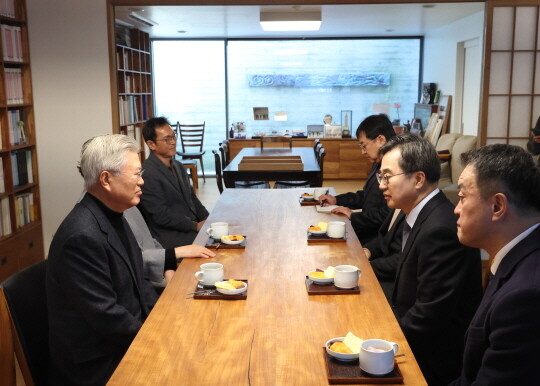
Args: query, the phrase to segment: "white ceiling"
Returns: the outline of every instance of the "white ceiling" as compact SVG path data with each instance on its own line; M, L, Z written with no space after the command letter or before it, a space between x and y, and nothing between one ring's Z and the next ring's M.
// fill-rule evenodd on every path
M319 31L309 32L264 32L259 25L259 10L284 10L295 11L292 6L173 6L115 7L116 18L148 32L152 38L231 38L298 37L349 37L372 36L415 36L424 35L432 30L483 10L484 2L468 3L446 3L428 4L429 8L422 4L330 5L321 5L322 17L322 24ZM127 17L133 12L158 24L152 27L148 27ZM313 6L294 6L308 11Z

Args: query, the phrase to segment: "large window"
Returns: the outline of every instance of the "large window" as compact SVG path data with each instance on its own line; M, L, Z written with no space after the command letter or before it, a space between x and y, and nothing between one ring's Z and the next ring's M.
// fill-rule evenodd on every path
M306 130L307 125L322 124L325 114L332 115L334 125L342 125L342 111L352 111L352 120L348 123L353 134L361 120L375 111L387 111L392 120L400 118L402 124L413 117L413 105L418 101L422 42L420 38L397 38L393 39L327 39L305 40L239 40L217 41L157 41L153 42L154 54L155 90L157 114L168 116L172 122L207 121L205 144L208 156L226 136L232 122L245 122L247 137L259 132L289 132ZM254 116L254 107L267 107L268 117ZM274 120L276 112L286 112L287 121ZM204 170L211 170L213 163L209 156Z

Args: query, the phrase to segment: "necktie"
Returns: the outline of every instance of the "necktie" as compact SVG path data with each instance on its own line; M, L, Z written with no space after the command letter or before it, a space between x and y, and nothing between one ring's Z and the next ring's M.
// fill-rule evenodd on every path
M405 246L411 230L411 228L407 222L408 221L404 221L403 231L402 236L402 252Z

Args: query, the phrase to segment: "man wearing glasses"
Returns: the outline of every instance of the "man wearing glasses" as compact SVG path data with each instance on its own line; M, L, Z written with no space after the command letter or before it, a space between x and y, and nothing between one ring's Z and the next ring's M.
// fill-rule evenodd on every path
M396 135L391 122L385 114L377 114L366 117L360 124L356 133L362 152L369 158L373 165L363 188L355 193L351 192L335 196L329 195L322 195L319 199L326 205L340 205L331 212L345 214L349 219L359 239L363 244L375 238L382 224L389 212L384 199L378 188L375 174L379 171L380 165L379 149L391 138ZM362 209L362 212L353 212L352 209Z
M435 148L426 140L414 135L405 135L392 138L381 149L381 169L377 176L384 197L389 207L401 209L406 216L403 228L401 260L398 265L391 302L395 314L429 385L446 385L460 374L464 333L481 299L481 265L479 251L462 245L457 238L456 216L453 212L453 205L437 187L440 176L440 162Z
M209 213L194 193L189 182L188 176L182 164L174 158L176 151L176 135L166 117L155 117L145 122L143 129L143 137L151 152L148 158L143 164L145 183L142 188L143 192L140 205L141 210L153 235L165 249L191 244L202 227Z

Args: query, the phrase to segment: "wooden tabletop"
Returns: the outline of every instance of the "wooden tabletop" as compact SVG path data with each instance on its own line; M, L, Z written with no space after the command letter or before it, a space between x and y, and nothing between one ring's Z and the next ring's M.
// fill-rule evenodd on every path
M211 222L224 221L230 223L230 233L247 235L245 250L219 249L216 259L184 259L110 380L110 385L280 385L328 385L322 346L328 339L345 335L349 330L364 339L380 338L396 342L405 356L397 359L406 385L422 386L426 384L409 346L385 298L374 274L348 221L346 242L309 246L306 241L306 227L319 221L344 220L340 215L318 213L313 206L300 206L298 198L305 189L227 189L222 195L196 240L202 246L208 238L205 231ZM194 291L197 282L194 276L200 264L213 261L223 263L226 278L249 280L247 300L199 300L185 294ZM360 294L308 296L304 280L310 270L351 263L361 269Z
M320 169L312 147L274 148L271 147L262 149L254 147L245 147L240 152L223 171L223 175L226 187L234 187L234 181L254 181L258 180L267 181L309 181L313 186L317 186L320 181ZM238 170L238 165L245 156L266 156L270 157L281 156L300 156L304 165L303 170L296 171L292 170L262 170L257 171L247 170Z

